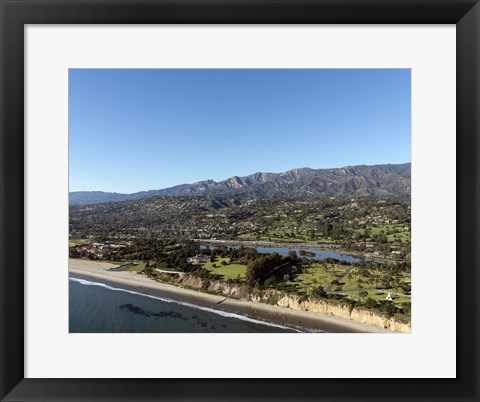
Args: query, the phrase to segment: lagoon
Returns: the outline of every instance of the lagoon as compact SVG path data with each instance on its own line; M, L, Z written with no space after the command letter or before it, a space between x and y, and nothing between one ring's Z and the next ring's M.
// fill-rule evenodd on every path
M299 251L302 250L315 254L313 257L304 257L307 258L321 260L328 258L334 258L332 259L342 260L350 263L357 262L361 261L363 259L346 254L339 253L327 250L322 250L306 248L298 248L276 247L255 247L245 246L247 247L254 248L257 252L262 253L277 253L282 256L287 256L289 251L295 251L300 258ZM215 246L201 245L200 244L200 248L203 249L210 247L215 249ZM226 246L232 248L240 248L237 246ZM373 259L367 258L363 258L366 260L371 260Z

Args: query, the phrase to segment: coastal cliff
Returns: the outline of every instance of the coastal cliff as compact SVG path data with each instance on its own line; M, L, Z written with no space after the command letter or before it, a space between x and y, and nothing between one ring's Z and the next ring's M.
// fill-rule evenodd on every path
M341 304L333 303L326 300L290 294L273 289L259 290L242 284L230 283L220 281L201 278L187 274L177 274L173 276L166 274L159 277L160 280L182 287L222 295L226 297L275 305L299 311L308 311L338 317L373 326L401 333L411 333L411 325L400 321L392 317L390 318L377 312L364 309L360 307L352 307Z

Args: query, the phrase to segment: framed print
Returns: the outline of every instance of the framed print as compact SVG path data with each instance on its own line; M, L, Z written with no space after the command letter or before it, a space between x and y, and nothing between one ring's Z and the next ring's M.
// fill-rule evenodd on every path
M478 184L479 6L476 1L408 2L202 2L19 2L2 0L1 253L2 317L1 400L431 400L478 401Z

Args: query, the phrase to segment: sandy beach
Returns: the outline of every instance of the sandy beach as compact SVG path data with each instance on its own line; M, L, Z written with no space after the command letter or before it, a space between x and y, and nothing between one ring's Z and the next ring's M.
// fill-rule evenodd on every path
M135 272L125 271L108 271L108 269L116 267L116 265L103 262L75 259L69 259L69 272L71 276L95 278L101 283L114 283L129 289L135 289L138 293L153 294L160 294L171 299L240 314L246 316L280 324L310 332L323 331L330 333L393 333L390 331L340 318L304 311L295 311L282 307L250 301L242 301L221 296L204 293L167 284L156 282Z

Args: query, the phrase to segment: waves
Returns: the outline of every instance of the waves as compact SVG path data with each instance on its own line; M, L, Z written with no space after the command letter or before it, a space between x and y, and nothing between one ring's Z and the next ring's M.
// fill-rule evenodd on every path
M271 322L263 321L238 314L201 306L194 304L157 296L142 293L126 289L114 287L106 284L73 277L69 277L69 280L79 283L86 286L95 286L111 290L135 295L147 298L154 299L167 303L171 303L207 312L215 314L223 317L236 319L261 325L299 332L303 332L307 331L293 326L288 326Z

